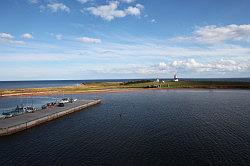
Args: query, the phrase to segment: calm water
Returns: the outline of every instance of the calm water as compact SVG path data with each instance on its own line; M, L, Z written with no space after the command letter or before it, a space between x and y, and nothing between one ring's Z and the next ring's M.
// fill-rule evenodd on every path
M168 91L160 90L158 91L150 91L122 93L79 95L72 96L83 99L100 98L103 100L103 104L67 116L13 135L0 138L0 165L97 165L249 165L249 148L250 132L249 128L250 104L250 91L242 90L170 90ZM12 107L25 98L5 98L0 100L1 107ZM35 97L31 100L26 99L26 103L31 102L38 105L46 101L55 99L57 96L39 98Z
M0 89L7 89L26 88L34 88L49 87L64 86L68 86L77 85L84 82L108 82L106 81L113 82L122 81L120 82L128 81L132 81L137 80L139 79L110 79L108 80L53 80L35 81L0 81ZM183 80L204 81L227 81L231 82L235 81L240 82L249 82L250 84L250 78L203 78L189 79L185 78L187 79L180 79ZM163 79L166 80L173 80L171 79ZM154 80L156 79L152 79L150 80Z

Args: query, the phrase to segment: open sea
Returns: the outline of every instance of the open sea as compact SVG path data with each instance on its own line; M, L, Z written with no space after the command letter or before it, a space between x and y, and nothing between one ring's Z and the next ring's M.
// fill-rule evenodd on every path
M19 165L127 165L183 165L187 166L192 165L250 165L249 152L250 130L249 126L250 116L250 90L148 90L146 91L97 94L65 95L63 97L72 97L80 99L90 99L99 98L102 100L102 104L65 116L61 118L29 129L9 136L0 137L0 166ZM36 96L32 97L8 97L0 99L0 106L2 110L14 107L18 104L31 104L39 106L49 101L52 101L63 96Z

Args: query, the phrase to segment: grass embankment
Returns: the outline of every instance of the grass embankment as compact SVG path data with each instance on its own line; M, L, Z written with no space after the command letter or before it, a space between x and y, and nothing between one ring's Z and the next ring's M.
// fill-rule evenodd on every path
M160 88L165 89L170 89L189 88L193 88L212 89L250 89L250 83L244 82L231 82L213 81L183 81L175 82L169 81L164 83L162 82L158 82L160 83L155 82L137 83L132 83L127 86L130 88L134 87L141 88L146 88L147 86L154 85L160 85ZM125 83L124 85L126 86Z
M84 84L77 86L53 87L45 88L30 88L20 89L4 90L0 90L0 97L11 96L21 96L28 95L26 96L39 95L47 95L64 94L93 93L112 92L129 91L133 90L154 89L172 89L191 88L196 89L194 88L209 89L250 89L250 83L238 82L231 82L209 81L185 81L173 82L169 81L165 82L158 82L148 81L142 80L144 81L124 82L110 82L94 83L90 83ZM149 88L151 87L159 87L157 88Z

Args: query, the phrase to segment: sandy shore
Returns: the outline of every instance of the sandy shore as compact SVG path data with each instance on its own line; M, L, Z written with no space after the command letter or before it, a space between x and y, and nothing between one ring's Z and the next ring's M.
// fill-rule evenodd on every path
M22 96L45 96L54 95L71 94L89 94L106 93L111 93L126 92L139 91L150 90L148 89L141 89L138 88L134 89L112 89L114 90L109 89L99 90L83 91L67 92L57 92L59 91L51 92L52 91L48 92L32 92L16 93L10 94L12 93L8 94L1 94L0 97L5 97ZM161 89L156 89L159 90ZM151 90L153 90L152 88Z

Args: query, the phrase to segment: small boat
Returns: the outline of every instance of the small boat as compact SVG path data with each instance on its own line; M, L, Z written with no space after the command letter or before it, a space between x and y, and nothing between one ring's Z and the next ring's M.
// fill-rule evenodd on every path
M59 103L72 103L77 101L77 99L69 98L64 98L60 100Z
M76 99L70 98L69 101L71 103L76 102L78 100Z
M70 101L70 99L68 98L65 98L61 99L62 100L58 103L69 103Z
M13 114L9 112L3 112L2 115L4 118L9 118L13 117Z
M3 112L1 117L0 118L12 118L10 117L21 115L27 113L32 113L38 110L36 108L31 106L21 107L17 105L17 106L14 110L6 112Z
M58 105L58 107L64 107L66 105L62 102L59 102Z
M9 112L14 116L16 116L26 113L27 111L26 107L21 107L17 106L14 111Z
M0 119L3 119L7 117L4 115L0 115Z
M38 110L36 108L31 106L26 106L28 107L25 107L26 112L31 113L35 112L36 111Z
M47 108L47 105L41 105L43 106L40 108L45 109Z
M49 102L51 103L47 103L47 107L51 108L55 106L56 104L56 102Z

